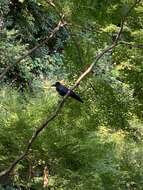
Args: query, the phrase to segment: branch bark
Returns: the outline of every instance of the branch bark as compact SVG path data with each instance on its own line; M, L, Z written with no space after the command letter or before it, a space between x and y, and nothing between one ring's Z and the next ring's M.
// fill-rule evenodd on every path
M43 124L36 129L33 133L33 134L26 147L23 153L15 159L13 163L5 170L1 172L0 173L0 178L4 176L6 176L10 174L20 160L21 161L26 156L33 143L37 137L40 133L41 132L49 126L49 122L50 124L58 115L64 104L70 93L70 89L66 95L65 95L63 99L59 104L56 109L54 113L43 122ZM104 49L99 53L97 55L95 58L95 59L92 64L88 67L86 71L81 74L77 80L74 85L71 89L72 90L76 88L80 83L92 70L94 66L100 59L103 55L112 49L116 47L120 38L121 33L122 33L125 20L125 16L122 20L120 29L117 35L115 40L112 45ZM136 6L136 4L140 2L139 0L138 1L136 0L133 6L129 10L127 14ZM60 22L57 27L56 31L58 30L60 25L61 25L61 22Z

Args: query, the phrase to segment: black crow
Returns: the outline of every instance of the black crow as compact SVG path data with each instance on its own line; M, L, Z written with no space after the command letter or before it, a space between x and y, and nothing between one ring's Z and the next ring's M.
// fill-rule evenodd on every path
M70 92L69 96L83 103L83 102L78 94L77 94L60 83L61 82L57 82L51 86L55 86L57 91L61 96L65 96L68 92L70 90Z

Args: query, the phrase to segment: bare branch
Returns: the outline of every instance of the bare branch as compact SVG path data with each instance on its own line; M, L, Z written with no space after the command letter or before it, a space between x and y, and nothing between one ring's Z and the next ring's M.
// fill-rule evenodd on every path
M48 124L52 121L53 121L56 116L58 116L59 113L64 104L65 100L68 98L70 91L69 89L69 91L63 99L58 106L56 110L51 116L50 118L49 118L38 128L36 130L33 134L24 152L10 165L10 167L0 173L0 177L6 175L7 175L13 170L17 163L21 160L26 156L34 141L43 129L48 127L49 126ZM88 75L94 66L97 61L107 52L116 46L117 42L117 38L116 37L116 41L110 46L106 48L100 53L97 55L95 60L89 67L77 80L74 86L71 88L72 90L76 88L84 77ZM122 26L119 32L120 34L123 27L123 26ZM119 40L119 36L118 34L118 38Z
M70 89L68 92L61 102L60 102L55 111L51 116L47 118L47 120L36 129L31 138L23 153L17 158L15 160L8 168L0 173L0 177L6 176L10 174L20 160L21 161L26 156L33 143L37 137L40 133L44 129L48 127L50 122L52 122L58 115L64 104L70 93ZM99 53L97 55L95 58L95 59L92 64L88 67L86 71L81 74L81 75L77 80L74 85L71 89L73 90L74 89L79 85L82 80L83 79L91 72L94 66L100 59L106 53L117 46L121 33L122 33L125 20L125 18L124 18L121 23L121 27L119 31L115 40L112 45L104 49ZM131 9L140 1L138 0L131 8ZM60 24L59 24L57 25L62 25ZM130 10L129 11L130 13ZM128 13L127 14L128 16Z
M40 47L44 44L48 42L52 37L53 39L53 37L59 30L59 29L65 25L66 24L61 21L59 21L58 25L54 28L50 35L47 37L40 43L31 49L26 53L17 59L14 64L9 64L0 75L0 81L1 81L9 70L15 65L19 63L29 55L34 52L34 51Z
M143 44L137 44L129 42L123 41L118 42L121 44L124 44L130 47L141 49L143 49Z

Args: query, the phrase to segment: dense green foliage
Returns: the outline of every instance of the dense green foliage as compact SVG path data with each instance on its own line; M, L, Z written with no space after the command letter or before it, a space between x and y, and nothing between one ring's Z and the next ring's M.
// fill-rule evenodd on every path
M57 118L45 129L42 132L35 141L27 156L17 164L9 179L1 180L0 178L1 189L14 190L14 186L38 190L43 188L43 176L45 166L47 166L49 174L48 179L48 186L44 189L57 190L116 190L143 190L143 184L143 99L143 4L141 1L129 14L126 20L123 32L120 38L120 42L116 48L104 55L94 67L93 72L89 74L87 78L82 81L78 89L84 101L82 105L69 97ZM55 90L51 88L51 84L57 80L63 80L65 84L70 86L87 67L94 61L96 53L100 51L107 46L112 44L120 27L121 20L126 14L130 8L134 4L134 0L96 0L92 1L82 0L64 0L54 1L56 8L52 7L46 0L0 0L0 74L10 64L14 64L19 57L41 42L44 38L50 34L58 22L60 13L64 13L65 19L67 23L67 28L62 27L50 41L39 48L8 71L1 82L0 99L0 171L5 170L24 150L35 129L53 113L60 99Z

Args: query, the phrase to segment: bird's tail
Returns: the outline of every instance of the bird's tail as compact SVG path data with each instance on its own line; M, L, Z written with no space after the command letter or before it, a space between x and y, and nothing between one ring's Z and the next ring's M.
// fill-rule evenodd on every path
M70 93L70 95L71 97L83 103L83 102L79 95L75 94L72 90Z

